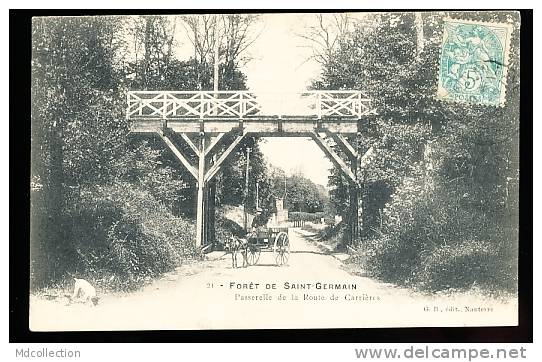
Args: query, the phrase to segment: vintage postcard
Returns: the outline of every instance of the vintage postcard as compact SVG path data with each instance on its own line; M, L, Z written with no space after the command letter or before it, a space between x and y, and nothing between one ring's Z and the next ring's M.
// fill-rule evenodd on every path
M32 124L30 283L29 327L33 331L180 330L497 326L518 326L519 65L521 21L519 13L510 11L227 14L60 17L34 17L32 24Z

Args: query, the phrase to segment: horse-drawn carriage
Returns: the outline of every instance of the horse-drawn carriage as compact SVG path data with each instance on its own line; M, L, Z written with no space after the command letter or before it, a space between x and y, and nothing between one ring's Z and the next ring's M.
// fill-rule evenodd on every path
M290 246L288 232L288 227L279 228L281 227L270 227L268 228L261 228L246 235L248 243L247 252L247 260L249 265L256 265L259 259L261 252L266 251L273 252L276 264L280 266L287 264L290 252Z

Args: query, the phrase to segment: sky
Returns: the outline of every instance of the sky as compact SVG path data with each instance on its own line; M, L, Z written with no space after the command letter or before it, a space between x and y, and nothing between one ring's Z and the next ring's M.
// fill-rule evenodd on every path
M247 82L250 90L263 100L267 97L266 93L276 94L301 92L306 90L312 79L318 77L320 69L316 62L307 60L310 56L311 50L300 45L306 45L306 41L295 34L302 33L305 22L315 15L287 14L267 14L262 17L263 29L260 35L250 48L249 53L253 58L243 69L247 76ZM278 137L263 139L260 146L267 159L270 163L283 169L290 175L294 172L301 173L314 182L321 185L326 186L328 177L332 164L312 140L304 138L283 138ZM265 103L262 109L265 113ZM280 103L285 107L284 101Z
M297 35L303 33L307 24L313 23L316 14L290 14L265 14L261 16L261 21L252 29L259 35L247 50L247 55L252 59L240 69L246 74L249 90L257 96L259 102L262 106L262 113L274 114L279 109L286 114L301 114L308 109L299 106L302 102L294 93L306 91L312 80L318 77L320 73L320 67L315 61L309 60L312 50L307 48L308 42ZM285 170L287 174L301 173L314 182L327 187L328 172L333 166L323 153L313 141L307 138L284 138L276 137L263 139L260 144L262 151L270 163ZM182 52L186 52L185 57L189 57L192 53L190 41L181 35L181 42L186 46L181 46ZM297 102L287 102L292 99L297 99Z

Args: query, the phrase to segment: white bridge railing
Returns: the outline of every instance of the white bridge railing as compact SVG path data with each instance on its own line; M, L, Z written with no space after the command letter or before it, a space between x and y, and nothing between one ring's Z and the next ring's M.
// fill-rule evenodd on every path
M128 119L139 119L198 118L202 119L216 117L241 119L254 116L314 116L320 119L324 117L353 117L360 118L365 115L376 114L376 110L371 107L371 100L359 91L309 91L301 93L265 93L256 95L248 91L129 91L127 98L128 103L126 115Z

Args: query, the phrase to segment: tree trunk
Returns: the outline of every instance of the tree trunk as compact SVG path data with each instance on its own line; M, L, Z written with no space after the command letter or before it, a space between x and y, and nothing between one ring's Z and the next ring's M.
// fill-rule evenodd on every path
M415 20L414 22L416 30L416 56L419 57L424 48L424 34L423 23L422 14L419 12L415 12Z
M207 243L213 243L216 241L215 230L215 206L216 186L216 182L212 181L209 185L208 190L208 204L207 213L208 217L207 228Z
M36 230L39 240L33 240L41 244L39 248L41 253L40 262L39 278L45 280L53 280L62 275L64 271L70 264L67 260L71 254L70 241L66 238L67 234L63 227L63 207L64 201L62 184L64 179L63 168L63 145L62 134L59 129L58 125L55 125L48 138L49 154L49 172L43 188L44 217L41 218L39 225L39 230ZM60 267L64 269L57 269Z
M151 39L150 38L152 26L151 19L147 17L146 19L145 17L145 41L144 45L145 51L144 58L143 81L143 86L145 90L148 90L148 77L150 58L151 55L150 44Z
M429 141L424 145L423 159L425 167L425 190L434 190L434 169L435 169L433 157L433 150L432 143L433 142Z

